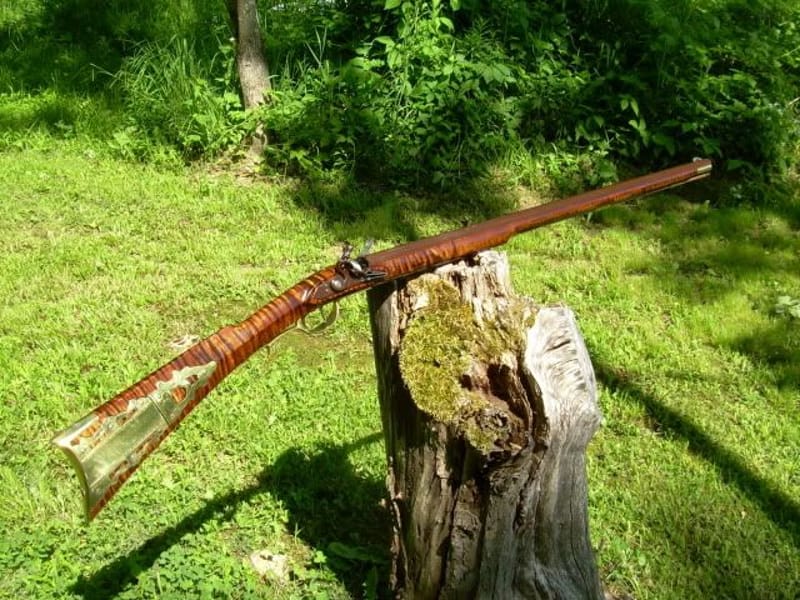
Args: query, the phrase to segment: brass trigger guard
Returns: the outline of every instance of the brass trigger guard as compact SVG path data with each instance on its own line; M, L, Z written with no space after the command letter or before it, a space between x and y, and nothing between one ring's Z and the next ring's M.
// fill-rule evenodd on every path
M325 314L323 321L313 326L309 326L306 320L308 315L304 316L299 322L294 325L296 329L308 335L316 335L326 330L333 325L338 318L340 313L340 309L338 301L333 303L333 306L326 316ZM320 308L318 313L323 314L323 308Z
M318 335L333 325L338 318L340 313L340 309L338 301L333 303L333 306L328 313L324 317L323 321L313 326L309 326L305 315L301 320L296 322L273 339L267 344L265 350L269 353L271 353L273 345L281 338L288 333L296 330L308 335ZM323 313L323 309L321 307L318 312Z

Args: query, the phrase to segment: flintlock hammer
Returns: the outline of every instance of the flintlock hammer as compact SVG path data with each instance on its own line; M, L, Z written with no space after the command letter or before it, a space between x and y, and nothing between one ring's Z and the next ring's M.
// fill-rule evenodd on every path
M311 312L348 295L395 280L419 274L505 243L513 236L554 222L705 177L712 169L711 160L697 159L692 162L564 199L522 210L469 226L374 253L351 257L352 247L347 244L338 262L308 276L238 324L227 326L197 343L163 366L100 406L55 437L53 442L64 451L75 467L82 486L87 519L93 519L139 466L212 389L254 353L303 320ZM328 321L336 317L332 310Z

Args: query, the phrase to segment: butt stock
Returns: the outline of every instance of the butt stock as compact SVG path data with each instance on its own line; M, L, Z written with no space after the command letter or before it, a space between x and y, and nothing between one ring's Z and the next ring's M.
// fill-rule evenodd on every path
M55 437L53 443L64 451L75 468L82 486L87 519L92 520L142 463L216 385L255 352L304 319L307 314L344 296L400 278L415 275L502 244L514 235L564 219L702 178L710 173L712 166L709 160L697 161L547 204L526 209L473 225L371 254L351 257L349 243L336 264L311 275L240 323L226 327L196 344L140 381L100 406Z
M329 276L323 271L312 276L292 288L237 325L226 327L189 348L177 357L91 412L55 437L52 442L64 451L77 473L82 489L87 520L93 519L138 467L217 384L261 347L273 340L302 319L309 311L305 298L318 281Z

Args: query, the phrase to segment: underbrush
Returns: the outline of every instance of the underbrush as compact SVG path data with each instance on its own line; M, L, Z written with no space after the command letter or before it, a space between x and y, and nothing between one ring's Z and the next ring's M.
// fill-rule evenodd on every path
M124 60L120 69L113 77L112 87L119 92L125 107L128 125L114 134L113 147L126 157L147 158L147 149L152 145L174 145L186 159L215 155L238 144L248 132L252 132L256 125L252 117L248 118L241 106L238 94L231 90L235 81L233 48L230 43L221 44L218 51L209 62L201 60L193 44L184 39L174 38L165 43L152 42L139 46L131 57Z
M146 2L131 5L116 1L100 7L88 0L59 0L51 6L35 0L0 14L0 94L50 95L47 120L71 126L76 108L54 104L74 97L115 106L112 132L101 131L117 155L136 160L191 160L233 153L257 127L269 134L265 169L272 173L298 174L319 179L348 175L356 181L414 190L454 190L504 169L516 180L535 180L541 171L587 186L612 181L616 163L644 172L702 155L717 160L718 169L758 183L781 181L796 161L800 124L796 94L800 81L800 9L795 1L773 0L754 4L736 0L716 0L712 3L630 0L614 3L497 1L485 6L472 0L362 0L342 5L309 0L259 2L274 91L263 108L247 113L241 108L228 16L220 6Z
M766 13L733 1L719 1L706 8L688 0L678 6L633 0L616 5L551 4L505 1L481 11L472 2L387 1L384 14L354 40L334 19L320 20L316 42L300 48L283 48L273 104L264 111L263 121L274 137L269 159L282 170L309 172L338 168L398 185L455 189L465 180L484 174L504 158L523 149L531 156L550 163L566 153L592 159L594 176L583 182L593 184L613 178L608 159L653 168L700 155L715 158L726 171L740 171L744 178L779 181L791 166L800 131L796 101L798 54L790 49L800 44L795 3L772 1Z

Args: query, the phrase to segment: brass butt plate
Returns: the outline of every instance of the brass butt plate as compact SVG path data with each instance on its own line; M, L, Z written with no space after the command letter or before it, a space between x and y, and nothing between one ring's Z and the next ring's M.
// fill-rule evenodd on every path
M88 519L93 518L106 502L127 478L161 441L167 431L179 421L183 408L195 398L197 391L206 384L216 369L217 363L213 361L202 365L186 367L173 371L169 380L157 382L154 391L143 397L131 399L123 411L108 415L101 410L90 413L54 438L53 443L64 451L77 473L83 491L85 511Z

